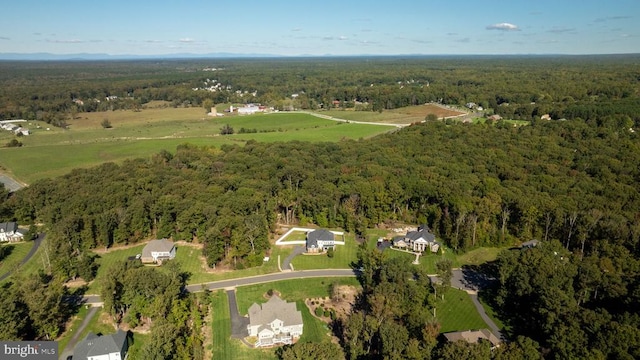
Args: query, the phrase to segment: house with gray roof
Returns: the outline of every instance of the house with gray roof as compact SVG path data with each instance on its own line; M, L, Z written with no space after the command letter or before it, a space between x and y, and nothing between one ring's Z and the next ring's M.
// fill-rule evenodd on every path
M144 263L162 263L163 260L167 260L174 259L176 255L176 249L175 244L171 241L167 239L158 239L156 240L151 240L143 249L141 256L141 261Z
M308 232L306 236L306 244L307 252L312 253L322 252L326 251L330 248L335 250L335 235L330 231L326 229L319 229Z
M416 231L408 231L405 236L400 238L394 238L393 242L395 247L405 248L417 252L429 251L435 253L440 249L440 243L436 241L435 235L430 232L429 228L425 225L420 225Z
M72 359L75 360L125 360L127 357L128 345L129 347L127 332L119 330L115 334L99 336L90 332L75 348Z
M24 237L24 233L18 229L18 226L16 222L4 222L0 224L0 242L15 242L22 241Z
M303 322L301 312L297 310L296 303L289 303L274 294L267 302L261 305L254 303L249 309L249 323L247 326L248 336L257 337L255 347L264 347L282 344L290 344L302 335L303 331Z

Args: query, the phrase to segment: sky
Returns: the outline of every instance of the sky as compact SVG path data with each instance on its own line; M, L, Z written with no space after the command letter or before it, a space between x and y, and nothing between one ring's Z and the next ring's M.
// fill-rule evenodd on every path
M214 53L267 54L287 56L322 55L390 55L413 54L434 55L457 54L587 54L640 53L640 0L491 0L370 0L366 1L250 0L127 0L86 1L64 0L0 0L0 53L37 53L68 54L91 53L118 55L208 54Z

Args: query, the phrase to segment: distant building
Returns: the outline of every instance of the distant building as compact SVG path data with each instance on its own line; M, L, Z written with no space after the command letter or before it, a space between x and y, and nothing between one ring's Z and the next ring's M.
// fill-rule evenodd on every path
M141 256L141 261L144 263L160 263L164 260L174 259L176 254L176 248L173 242L167 239L151 240L143 249Z
M211 107L211 111L206 115L210 116L214 117L218 115L217 112L217 110L215 106L213 107Z
M261 111L259 107L260 106L253 105L249 105L247 106L238 108L238 114L241 115L249 115L254 114L257 112Z
M296 303L289 303L281 299L277 295L273 295L267 302L261 305L254 303L249 309L249 325L247 325L248 335L258 337L255 347L262 347L283 344L290 344L302 335L303 331L303 323L301 311L297 311Z

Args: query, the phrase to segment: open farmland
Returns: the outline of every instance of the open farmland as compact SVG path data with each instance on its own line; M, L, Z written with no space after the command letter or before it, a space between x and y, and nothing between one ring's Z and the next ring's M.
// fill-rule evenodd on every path
M174 151L178 145L188 143L200 146L218 146L234 143L242 144L251 139L268 142L296 140L305 141L335 141L370 137L391 130L388 126L350 124L321 119L307 114L289 113L259 114L248 116L206 117L202 108L163 108L138 111L117 111L85 113L69 123L69 129L53 128L43 123L33 122L34 127L40 125L31 136L22 137L23 148L0 148L0 166L6 169L19 180L30 183L38 179L62 175L74 169L95 166L105 162L119 162L127 159L148 157L162 150ZM237 134L224 136L219 135L220 128L228 123ZM112 128L105 129L100 125L106 118L111 124ZM244 128L246 133L238 134Z
M427 114L435 114L440 118L464 115L465 113L443 106L435 104L426 104L422 105L410 106L391 110L386 110L382 112L343 110L331 110L318 112L321 114L341 119L354 121L373 122L396 124L409 124L424 121Z

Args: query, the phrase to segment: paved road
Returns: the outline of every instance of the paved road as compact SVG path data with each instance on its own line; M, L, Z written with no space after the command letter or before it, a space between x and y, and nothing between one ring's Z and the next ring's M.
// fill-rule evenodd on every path
M243 278L225 280L210 282L202 284L197 284L189 285L185 288L190 292L196 292L201 291L205 288L209 290L216 290L256 284L273 282L283 280L316 277L338 277L355 276L357 275L355 271L351 269L327 269L323 270L307 270L286 272L274 273Z
M98 309L97 307L92 307L88 312L78 329L76 329L74 334L70 341L67 344L64 350L60 355L60 359L67 359L68 357L73 355L73 351L77 343L81 340L80 337L81 334L95 314L97 313Z
M5 174L0 174L0 182L4 184L5 188L9 190L10 192L14 192L26 186L25 184L21 183Z
M18 266L19 267L23 265L28 261L29 261L38 249L46 235L46 234L42 233L34 240L34 244L26 256L21 261ZM11 273L16 269L11 269L6 273L1 275L0 277L0 281L4 280L5 279L11 275Z
M291 279L311 278L348 277L357 275L355 271L351 269L327 269L323 270L308 270L274 273L249 277L217 281L200 284L187 285L185 289L189 292L200 292L204 289L213 290L229 289L239 286L246 286L251 285ZM83 295L83 302L89 305L98 306L103 303L99 295L91 294Z

